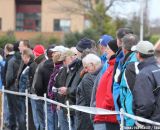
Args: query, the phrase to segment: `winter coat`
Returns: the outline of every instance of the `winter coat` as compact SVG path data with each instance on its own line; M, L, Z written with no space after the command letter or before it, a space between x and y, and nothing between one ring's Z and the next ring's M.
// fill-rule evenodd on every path
M55 99L55 95L53 91L52 90L53 87L55 87L56 77L58 74L58 73L63 65L63 62L58 62L60 63L55 63L54 68L49 80L48 87L48 95L50 99Z
M38 75L40 66L44 63L43 62L47 61L46 60L44 53L43 55L41 55L34 60L34 64L32 64L30 68L31 68L29 71L29 78L31 86L31 93L35 94L35 87L37 80L38 82Z
M112 93L112 79L114 67L115 61L116 59L114 58L108 61L108 63L109 65L107 69L104 74L103 74L101 78L97 89L96 98L96 106L97 108L101 108L109 110L113 110L115 109L114 106L113 98ZM95 123L102 122L118 123L115 115L95 115L94 119Z
M136 76L136 74L133 80L132 78L134 77L130 77L132 76L128 74L127 78L126 75L126 69L128 65L135 62L137 63L136 52L135 54L134 52L130 54L128 58L124 64L122 68L123 72L122 73L122 77L120 83L120 99L121 109L122 107L125 112L133 115L132 101L133 101L132 93L130 89L131 88L133 87L131 86L129 86L128 81L129 80L133 81L132 82L133 85L135 82L135 80L134 80ZM125 116L125 125L128 126L133 126L134 124L134 120ZM131 82L130 83L131 85Z
M6 75L6 89L13 90L14 91L18 91L18 89L15 85L15 82L17 75L21 60L21 54L18 52L17 51L14 55L8 62L7 70Z
M120 48L116 55L116 61L114 66L113 79L113 85L112 90L114 102L116 112L117 111L119 111L119 105L120 107L119 99L120 91L119 87L118 78L120 74L122 68L122 64L121 61L123 60L124 56L123 52ZM117 119L120 120L120 116L118 115L117 114Z
M89 108L90 104L91 96L94 83L94 81L96 77L99 72L100 69L97 70L97 71L91 74L88 73L84 75L84 76L77 88L76 99L76 105L84 106L88 106ZM77 130L93 130L93 125L89 114L78 111L76 111L77 119Z
M69 100L70 105L71 104L74 104L75 106L76 102L76 93L77 87L81 80L80 73L83 68L82 63L82 61L78 59L77 58L74 62L69 65L69 72L67 76L66 82L67 92L66 99L64 100Z
M19 82L21 74L23 71L23 70L28 66L24 64L23 60L22 59L21 61L17 75L15 84L17 87L18 89L19 87Z
M20 76L18 86L19 84L19 92L25 92L25 90L30 88L29 75L30 66L33 62L33 59L31 59L27 65L24 66L26 66L23 70Z
M138 67L140 68L140 71L136 78L135 84L133 90L133 108L135 115L149 119L155 121L160 122L160 86L160 67L158 67L156 60L154 57L155 56L152 56L139 63Z
M66 84L66 80L68 73L69 69L68 71L68 67L63 65L60 69L55 79L55 87L57 88L64 87ZM56 99L57 101L62 103L65 104L65 97L67 96L63 95L62 95L58 93L55 95L57 96Z
M12 54L8 54L4 60L5 60L4 72L3 79L3 84L5 87L6 81L6 75L8 63L9 60L13 57L14 53L10 53Z
M100 58L102 62L103 65L107 60L106 56L108 55L105 53L101 55Z
M113 96L115 108L116 111L120 111L120 109L122 106L121 107L120 96L120 85L122 77L123 74L128 64L127 61L129 61L131 58L133 54L135 58L135 53L130 51L131 52L129 52L124 56L126 57L122 57L120 58L119 56L119 62L118 66L116 70L116 72L114 76L113 89ZM117 120L120 121L120 115L117 115ZM137 61L136 58L131 59ZM121 51L120 55L122 53ZM117 62L117 59L116 60Z
M26 69L25 67L20 76L19 83L19 92L25 92L26 88L27 89L29 85L29 79L28 75L29 71L29 66L26 66Z
M49 79L53 71L54 65L53 61L51 60L53 59L48 59L50 60L47 60L40 65L39 67L39 71L37 76L37 80L35 84L35 93L39 96L44 96L44 93L47 93L47 90Z

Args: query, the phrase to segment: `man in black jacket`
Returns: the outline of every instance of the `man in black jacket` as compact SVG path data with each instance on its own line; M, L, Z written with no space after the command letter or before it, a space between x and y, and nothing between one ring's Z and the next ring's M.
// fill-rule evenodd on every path
M92 48L93 44L93 41L87 38L84 38L82 39L77 43L76 48L78 51L78 58L73 61L69 66L69 72L67 76L66 82L66 86L59 88L59 91L61 94L66 96L66 100L68 100L70 104L76 104L76 95L77 87L81 80L80 73L83 68L81 59L82 55L82 53L85 49L89 48L88 49ZM75 113L73 112L71 112L72 125L72 129L75 129L76 128L75 117Z
M54 65L52 58L52 53L54 53L50 50L56 46L52 45L48 47L46 53L46 55L48 59L45 61L41 63L40 63L38 72L37 79L34 86L36 95L41 96L43 97L46 92L47 94L47 89L49 80L51 75L53 71ZM50 111L51 107L50 103L47 103L47 114L48 126L48 130L54 130L55 125L56 127L55 122L58 120L55 118L56 116L55 114L55 117L53 117L52 113ZM42 102L42 105L44 105L44 102ZM52 118L52 120L48 120L50 119ZM42 107L41 109L43 110ZM41 113L43 113L42 111ZM44 119L43 117L42 119Z
M31 70L29 70L29 78L31 86L31 93L34 94L35 94L35 86L38 79L38 76L40 64L42 64L46 59L44 53L45 53L45 49L44 46L43 46L39 44L34 47L33 51L35 58L34 60L36 65L30 66ZM36 130L43 130L45 129L44 116L43 101L41 100L37 100L31 99L31 103L33 116L34 124L36 128Z
M15 87L15 82L19 67L21 60L21 56L18 48L19 44L19 42L18 42L14 44L14 49L15 53L11 59L9 60L7 68L6 77L6 89L8 89L12 91L18 91L16 85ZM17 102L17 96L11 94L7 94L8 104L10 116L9 114L9 127L8 125L9 130L16 130L17 124L18 121L19 128L18 126L18 130L24 130L25 122L24 123L22 119L21 121L20 113ZM16 121L17 119L17 122Z
M4 78L3 76L3 82L2 80L4 87L6 83L6 75L8 63L9 61L13 56L14 55L13 44L7 43L4 48L5 62L4 71L3 69L4 73L3 71L4 75L3 73ZM4 128L6 126L7 127L8 126L9 118L9 117L8 102L6 94L4 94L4 103L5 101L4 108Z
M159 109L160 111L160 79L160 69L154 56L154 47L151 42L145 41L140 41L137 45L132 47L132 51L136 51L137 53L137 57L140 62L138 66L138 67L140 70L140 71L136 78L135 84L133 90L133 106L134 114L141 117L149 119L155 121L160 122L160 114ZM134 123L141 129L143 129L139 126L143 126L138 122ZM152 130L157 129L152 126L152 127Z

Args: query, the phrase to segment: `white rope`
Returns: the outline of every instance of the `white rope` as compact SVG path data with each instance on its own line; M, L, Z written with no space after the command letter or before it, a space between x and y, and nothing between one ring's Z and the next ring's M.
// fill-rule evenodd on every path
M0 90L1 91L4 93L8 93L22 96L27 96L32 99L37 100L42 100L52 103L56 105L58 105L65 108L69 108L83 112L91 114L104 115L115 115L120 114L120 112L107 110L105 109L92 107L80 106L76 105L72 105L68 106L58 102L48 99L47 99L44 97L40 97L36 95L23 93L10 91L6 90ZM128 113L123 112L123 113L121 111L121 114L125 114L124 115L135 120L146 123L154 125L160 126L160 123L158 122L151 121L151 120L136 116L128 114Z
M105 109L93 107L82 106L76 105L70 105L72 106L68 106L71 108L75 110L76 110L87 113L91 114L100 115L115 115L119 114L119 112L107 110Z
M160 123L159 122L155 122L148 119L143 118L138 116L132 115L129 114L124 112L123 114L128 117L137 121L138 121L150 124L160 126Z

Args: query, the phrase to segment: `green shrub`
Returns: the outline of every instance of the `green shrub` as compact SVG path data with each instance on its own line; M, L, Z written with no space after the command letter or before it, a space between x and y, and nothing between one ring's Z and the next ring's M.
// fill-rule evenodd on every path
M89 38L93 40L97 41L100 35L96 30L92 29L89 29L85 30L81 33L78 32L70 33L65 34L64 39L64 41L63 41L66 46L71 47L76 45L79 40L85 37Z
M43 46L48 47L48 45L53 44L57 44L58 43L58 39L53 36L48 38L41 34L38 34L38 35L32 38L31 41L31 42L33 45L40 44L45 45Z
M15 38L14 33L13 31L9 31L4 35L0 36L0 47L2 48L6 45L4 44L11 43L13 44L16 40L16 36Z
M149 41L153 43L154 44L160 39L160 35L151 35L149 39Z

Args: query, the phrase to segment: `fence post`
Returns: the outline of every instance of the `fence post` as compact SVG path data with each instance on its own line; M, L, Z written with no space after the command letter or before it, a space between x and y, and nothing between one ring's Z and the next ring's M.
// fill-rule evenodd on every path
M66 101L67 107L67 112L69 113L67 113L69 125L69 130L71 130L71 121L70 114L69 101L68 100Z
M29 130L29 126L28 113L28 90L27 89L25 90L26 98L25 102L26 106L26 130Z
M124 130L124 111L121 107L120 112L121 123L120 126L120 130Z
M0 107L2 107L1 116L1 130L3 130L4 118L4 86L2 86L2 100L1 98L2 102L2 106Z
M45 100L43 101L45 101L45 105L44 109L45 113L45 130L48 130L48 122L47 118L48 120L47 109L47 99L46 101L47 97L45 92L44 96Z

